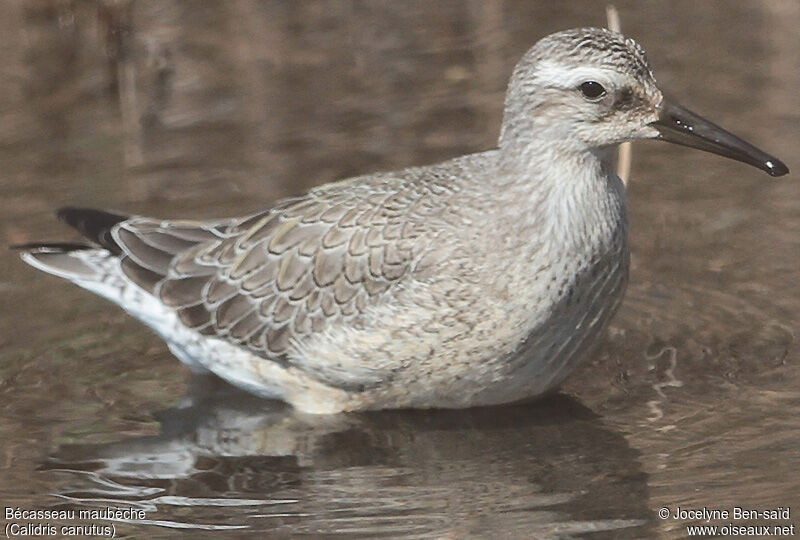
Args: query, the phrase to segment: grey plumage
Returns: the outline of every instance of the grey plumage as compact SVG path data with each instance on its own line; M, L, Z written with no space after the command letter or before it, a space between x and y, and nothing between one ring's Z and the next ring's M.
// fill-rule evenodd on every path
M545 37L519 61L509 84L499 148L434 165L359 177L320 187L251 216L212 222L170 221L89 212L72 216L98 245L98 249L63 250L29 249L23 256L32 265L65 277L122 305L161 335L178 357L195 369L207 369L256 394L283 399L306 411L318 412L395 407L461 407L502 403L541 394L562 382L619 306L628 276L627 212L624 188L609 166L608 153L618 141L658 136L653 126L662 99L643 51L634 41L604 29L577 29ZM587 100L578 87L586 80L599 81L606 94Z

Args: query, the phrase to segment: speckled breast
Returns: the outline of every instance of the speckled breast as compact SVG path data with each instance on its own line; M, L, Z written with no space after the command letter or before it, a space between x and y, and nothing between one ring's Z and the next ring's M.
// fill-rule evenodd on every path
M527 337L507 359L507 373L503 380L482 391L475 397L477 402L486 404L506 402L538 396L559 385L586 355L587 351L606 326L621 304L628 281L630 255L629 251L627 219L622 219L618 225L605 249L598 251L588 264L578 268L573 277L553 306L549 317L530 332Z

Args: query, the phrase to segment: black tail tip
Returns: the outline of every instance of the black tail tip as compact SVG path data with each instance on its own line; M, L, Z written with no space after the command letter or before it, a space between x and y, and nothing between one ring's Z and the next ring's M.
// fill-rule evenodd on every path
M119 223L128 220L128 216L91 208L63 207L56 211L57 218L75 229L88 239L116 254L122 252L110 234L112 228Z
M129 219L129 216L91 208L65 206L60 208L55 212L58 219L81 232L88 229L109 229L118 223Z

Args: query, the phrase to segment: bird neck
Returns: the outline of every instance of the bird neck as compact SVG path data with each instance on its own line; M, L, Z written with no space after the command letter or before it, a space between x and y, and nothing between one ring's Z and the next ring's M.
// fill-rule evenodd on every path
M498 191L504 199L502 219L512 220L520 236L534 235L540 240L546 239L559 248L569 249L588 243L596 244L611 236L619 224L627 221L627 205L623 186L612 167L613 147L602 149L590 149L550 133L545 138L532 133L523 138L501 139L498 160L501 172L498 176L504 184Z

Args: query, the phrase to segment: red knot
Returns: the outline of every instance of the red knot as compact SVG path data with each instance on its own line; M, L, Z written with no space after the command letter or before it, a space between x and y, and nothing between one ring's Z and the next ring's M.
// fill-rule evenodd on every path
M301 410L319 413L382 408L465 407L498 404L538 396L556 387L575 367L620 305L627 282L629 261L627 203L623 185L609 163L615 145L630 140L660 139L712 152L759 167L775 177L789 172L784 164L701 117L663 98L641 45L609 30L586 28L555 33L541 40L516 65L508 89L498 148L433 165L362 176L322 186L247 217L207 221L165 220L72 208L62 209L58 216L87 236L87 244L35 244L24 246L23 260L41 270L65 278L118 304L161 336L178 359L196 370L209 371L254 394L287 401Z

